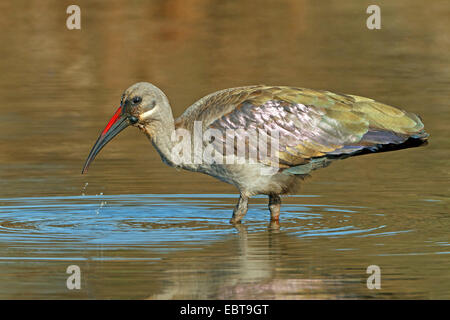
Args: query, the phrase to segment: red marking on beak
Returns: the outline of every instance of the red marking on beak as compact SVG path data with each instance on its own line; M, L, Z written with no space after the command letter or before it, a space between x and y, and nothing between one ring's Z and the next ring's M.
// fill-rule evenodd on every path
M122 108L120 106L109 121L105 128L102 132L101 135L105 135L112 126L116 123L120 116L122 112Z

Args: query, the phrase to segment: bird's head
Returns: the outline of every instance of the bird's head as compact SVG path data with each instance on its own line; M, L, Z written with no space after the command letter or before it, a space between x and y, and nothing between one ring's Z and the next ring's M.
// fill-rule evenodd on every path
M89 166L103 147L123 130L130 126L134 126L144 130L149 124L160 124L169 117L173 117L168 100L164 93L157 87L149 83L144 82L140 82L131 86L123 93L119 108L116 111L103 130L92 148L83 168L82 173L87 172Z

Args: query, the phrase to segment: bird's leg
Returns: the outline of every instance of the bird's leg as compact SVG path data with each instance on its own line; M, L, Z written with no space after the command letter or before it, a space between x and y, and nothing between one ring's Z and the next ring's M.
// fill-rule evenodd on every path
M240 223L241 219L246 215L248 208L248 197L241 194L239 199L238 203L233 212L233 215L230 221L230 223L236 224L234 223Z
M281 206L281 200L280 196L275 194L271 194L270 196L269 194L269 208L271 215L271 221L279 221L280 210Z

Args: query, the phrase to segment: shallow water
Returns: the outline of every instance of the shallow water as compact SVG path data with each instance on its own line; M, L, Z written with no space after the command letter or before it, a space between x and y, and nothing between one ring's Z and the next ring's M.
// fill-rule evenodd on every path
M319 196L299 196L289 198L283 209L282 226L268 224L266 206L261 198L254 199L245 224L233 228L228 222L236 195L161 194L157 195L78 196L1 199L0 216L0 269L3 277L0 298L139 298L162 299L183 298L248 299L359 298L363 297L392 298L440 298L448 296L448 258L450 244L446 238L448 225L443 217L433 216L441 222L431 230L427 220L416 217L417 212L393 213L373 207L329 205ZM380 266L382 273L382 291L372 292L366 288L366 268L373 264ZM82 273L82 290L76 292L66 289L66 269L70 264L79 266Z
M0 46L0 95L3 107L0 120L0 299L13 298L266 299L367 298L427 298L450 299L450 182L449 102L450 98L450 9L447 1L411 1L381 2L382 30L370 31L365 27L366 7L358 1L319 3L311 1L251 2L214 2L201 0L190 3L183 1L154 1L129 5L119 1L97 4L82 1L82 31L68 31L65 26L65 5L57 1L43 1L39 6L23 1L1 2L0 39L6 45ZM245 222L236 228L228 223L237 198L236 189L204 175L179 171L166 167L146 139L135 130L126 130L102 151L86 176L80 174L83 162L97 136L118 105L122 90L137 81L151 81L167 92L176 116L201 96L223 88L260 83L308 87L367 96L420 114L431 137L427 147L364 156L340 161L318 171L304 183L298 196L284 197L280 225L269 225L266 198L252 198ZM68 290L66 268L77 264L81 270L81 290ZM381 290L368 290L366 268L376 264L381 270Z

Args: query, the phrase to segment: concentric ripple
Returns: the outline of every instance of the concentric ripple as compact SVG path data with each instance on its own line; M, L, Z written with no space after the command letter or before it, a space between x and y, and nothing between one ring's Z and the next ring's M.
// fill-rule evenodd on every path
M236 195L191 195L177 194L173 195L113 195L31 198L0 199L0 241L32 242L37 241L72 241L94 244L132 244L155 243L175 241L197 241L216 240L225 235L237 232L228 222L233 208ZM283 209L281 229L301 237L328 237L352 235L366 235L382 230L384 226L376 222L371 225L359 226L354 223L363 207L343 207L328 205L314 205L284 204ZM246 220L247 231L259 231L267 229L267 205L251 204Z

